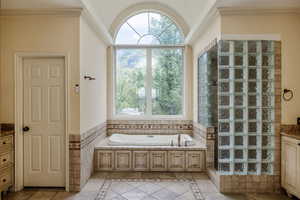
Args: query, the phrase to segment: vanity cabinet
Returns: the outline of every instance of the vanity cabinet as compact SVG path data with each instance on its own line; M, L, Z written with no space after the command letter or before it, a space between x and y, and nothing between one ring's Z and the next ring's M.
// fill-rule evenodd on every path
M294 195L300 198L300 140L293 138L285 136L283 136L282 139L281 166L281 181L282 187L286 190L289 195Z
M0 192L8 190L9 187L13 186L14 162L14 150L13 152L14 146L14 137L11 135L7 135L9 136L0 136ZM1 193L0 195L0 200L1 198Z

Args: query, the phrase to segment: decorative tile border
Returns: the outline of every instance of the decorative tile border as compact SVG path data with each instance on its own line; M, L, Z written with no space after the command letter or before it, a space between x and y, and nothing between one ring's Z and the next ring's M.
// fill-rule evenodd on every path
M84 133L80 135L69 135L69 187L70 191L79 191L83 187L93 171L93 157L95 144L100 140L106 136L106 122L100 124Z
M193 128L193 124L191 120L108 120L107 125L107 134L110 135L113 133L136 134L170 134L179 133L192 134Z

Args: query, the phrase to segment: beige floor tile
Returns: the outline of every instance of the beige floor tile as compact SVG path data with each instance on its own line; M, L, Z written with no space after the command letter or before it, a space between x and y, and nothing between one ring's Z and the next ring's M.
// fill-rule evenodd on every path
M284 195L280 194L248 194L247 196L249 200L293 200L288 197ZM295 197L294 199L296 199Z
M50 200L58 193L55 191L43 191L39 190L30 197L29 200Z
M244 195L227 195L215 192L213 193L203 193L203 196L205 200L247 200L247 197Z
M80 191L82 192L78 193L73 197L72 196L72 200L95 200L96 196L97 198L98 191L96 192L91 191L85 192Z
M151 195L154 197L160 200L173 200L180 195L178 195L178 194L171 191L167 189L164 189L164 188L158 191Z
M131 190L121 195L124 197L129 200L141 200L148 196L146 193L138 189L135 189Z
M190 191L189 183L185 182L177 181L176 182L168 186L167 184L166 188L169 190L179 195L181 195Z
M195 200L195 198L193 194L191 193L193 192L187 192L177 197L175 200Z
M218 190L214 184L209 180L198 180L196 181L197 183L199 188L202 193L217 193L218 191Z
M104 179L99 179L91 178L93 179L89 179L88 181L82 189L83 192L94 191L99 191L100 187L103 185L104 181Z
M111 190L119 194L122 194L127 192L133 189L134 189L134 187L126 182L113 182L110 187L111 187Z
M18 192L10 192L2 198L4 199L2 200L26 200L30 198L28 197L30 197L35 193L37 192L35 191L22 191Z
M161 189L162 189L162 187L154 183L150 182L146 183L143 184L137 188L148 194L152 194L157 191Z
M73 200L73 199L76 195L76 193L66 192L57 192L57 194L50 200Z

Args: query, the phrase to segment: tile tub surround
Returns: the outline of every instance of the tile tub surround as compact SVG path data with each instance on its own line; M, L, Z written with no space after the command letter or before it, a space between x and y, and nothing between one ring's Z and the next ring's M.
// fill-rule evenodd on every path
M213 168L214 166L215 161L216 157L215 149L216 145L215 146L216 139L215 141L216 136L216 132L214 127L206 127L198 123L194 122L193 127L193 135L195 139L200 141L204 144L205 144L207 148L206 155L206 166L209 168Z
M107 123L107 132L108 136L114 133L135 134L170 134L183 133L192 135L193 129L193 124L191 120L108 120Z
M95 148L95 170L98 171L206 171L205 160L205 153L206 149L205 145L199 142L194 146L183 147L169 146L112 146L108 145L108 139L106 138L99 143Z
M95 145L99 143L106 135L106 123L102 123L80 135L70 135L69 138L69 187L70 191L79 191L86 183L93 172L94 168L93 167L94 149Z

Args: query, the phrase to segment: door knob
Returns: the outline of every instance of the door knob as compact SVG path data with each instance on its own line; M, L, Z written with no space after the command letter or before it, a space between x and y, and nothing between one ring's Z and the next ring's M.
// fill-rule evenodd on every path
M27 126L25 126L24 128L23 126L23 131L26 132L30 130L31 129Z

